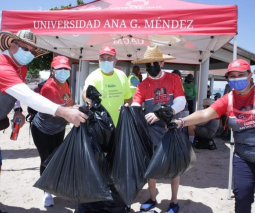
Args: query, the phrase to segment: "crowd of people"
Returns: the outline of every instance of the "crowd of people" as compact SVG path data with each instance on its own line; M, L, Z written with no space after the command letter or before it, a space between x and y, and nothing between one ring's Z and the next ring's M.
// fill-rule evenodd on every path
M91 107L93 102L85 96L89 85L94 86L101 95L101 103L110 115L116 127L118 123L119 113L119 107L125 103L129 106L143 106L145 115L154 149L156 150L167 130L164 123L154 114L153 110L158 103L171 108L174 114L172 122L182 129L188 127L187 136L192 144L196 138L213 139L220 124L219 119L225 116L224 125L228 124L234 130L235 148L233 168L234 172L235 213L251 213L251 206L254 201L255 164L255 147L253 134L255 125L254 111L254 86L251 80L252 74L250 66L245 60L237 59L230 63L225 76L230 88L222 98L220 93L214 94L214 99L210 99L211 91L208 87L207 97L203 102L204 109L194 112L194 104L197 94L197 90L192 73L186 76L183 84L180 70L175 70L171 73L162 71L165 61L174 59L174 57L163 55L157 46L147 48L143 58L134 61L132 73L127 77L125 73L115 68L117 60L117 54L114 48L110 46L103 46L99 52L99 68L92 72L84 82L83 99ZM38 47L36 43L36 37L31 30L21 30L16 34L5 32L0 32L0 49L3 51L0 56L0 131L9 127L8 113L13 109L14 113L13 121L20 117L20 128L24 125L25 121L20 102L38 111L33 119L31 128L33 139L41 160L40 175L44 172L44 161L60 146L64 139L66 126L68 122L72 123L77 127L87 119L87 115L79 111L74 104L67 81L70 76L71 69L68 58L61 56L54 57L51 63L51 76L44 84L38 94L34 92L24 83L27 70L26 65L37 57L48 53L48 51ZM156 213L153 209L157 205L156 194L156 180L152 179L148 181L150 198L141 205L141 212ZM178 190L180 182L180 176L171 180L171 198L168 209L164 210L169 213L178 213L180 208L178 201ZM50 193L43 192L44 206L54 206L54 201ZM143 79L138 64L143 64L146 68L147 78ZM188 116L182 116L185 109L189 111ZM0 150L0 169L2 164Z

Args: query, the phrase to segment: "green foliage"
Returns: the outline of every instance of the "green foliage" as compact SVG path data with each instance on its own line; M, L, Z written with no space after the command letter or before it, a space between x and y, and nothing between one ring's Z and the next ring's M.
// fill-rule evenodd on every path
M43 70L48 70L52 67L50 67L52 59L53 59L53 53L51 53L38 57L31 62L27 65L28 73L30 72L32 73L36 70L40 71Z
M84 1L82 0L77 0L76 3L77 1L77 5L85 4L84 3Z
M71 3L67 5L62 5L59 7L56 6L56 7L48 9L51 10L63 9L67 8L72 7L72 4ZM84 1L82 0L76 0L77 5L85 4L84 3Z

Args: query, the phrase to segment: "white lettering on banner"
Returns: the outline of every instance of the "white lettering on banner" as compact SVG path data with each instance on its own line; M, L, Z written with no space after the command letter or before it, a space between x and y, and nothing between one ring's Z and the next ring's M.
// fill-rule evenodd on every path
M109 21L108 19L107 19L103 27L104 28L127 28L125 21L126 20L123 20L119 21L119 19L115 20L113 20L113 19Z
M72 28L70 29L79 28L99 28L101 24L100 21L101 20L88 20L87 22L84 20L69 20L71 21L65 20L59 20L57 21L33 21L34 25L34 29L56 29L54 28L61 29L67 29Z
M161 17L156 18L158 19L144 19L144 23L143 24L141 20L134 19L127 21L123 19L122 20L118 19L107 19L101 26L101 21L99 20L61 20L37 21L33 21L34 27L34 29L76 29L91 28L89 29L104 27L102 28L116 29L120 28L118 29L128 28L127 25L131 28L139 28L143 27L145 29L193 29L193 21L195 20L167 20L161 19Z
M138 28L136 27L139 25L135 24L132 23L135 22L137 23L137 21L138 20L134 19L132 20L131 20L130 24L131 28Z
M187 21L189 24L187 28L188 29L193 29L193 25L191 28L191 26L193 22L193 20L187 20Z
M193 20L161 20L159 16L159 18L155 20L145 20L145 23L144 28L157 29L166 29L164 28L171 29L179 29L177 28L184 29L193 29L193 25L192 27ZM188 27L187 25L188 23Z

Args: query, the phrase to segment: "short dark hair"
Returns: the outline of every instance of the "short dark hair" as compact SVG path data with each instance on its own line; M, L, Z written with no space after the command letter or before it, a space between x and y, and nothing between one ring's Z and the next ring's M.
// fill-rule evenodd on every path
M178 70L173 70L172 73L174 73L180 76L181 78L181 72Z

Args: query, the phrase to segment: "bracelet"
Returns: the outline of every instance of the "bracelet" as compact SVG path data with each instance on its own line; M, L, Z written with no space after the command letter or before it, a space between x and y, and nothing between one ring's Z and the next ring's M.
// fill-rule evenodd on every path
M177 119L181 121L181 124L179 128L181 128L181 130L184 126L184 122L185 123L183 119L181 118L179 118Z

